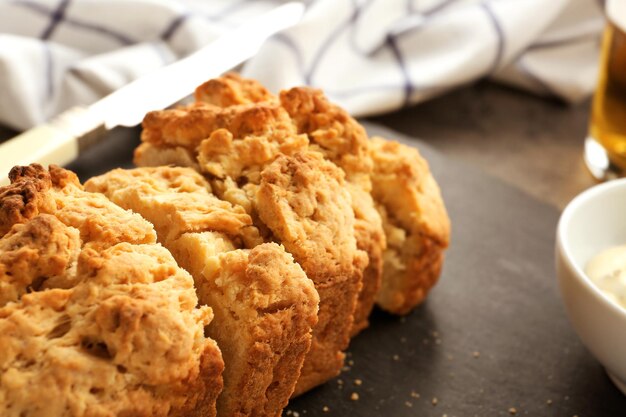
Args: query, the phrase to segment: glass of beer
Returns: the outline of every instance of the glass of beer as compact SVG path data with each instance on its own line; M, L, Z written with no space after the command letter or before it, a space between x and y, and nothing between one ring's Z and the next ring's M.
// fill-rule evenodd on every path
M626 0L609 0L606 2L607 22L602 42L598 84L593 100L588 137L585 142L585 162L592 175L599 180L608 180L626 175Z

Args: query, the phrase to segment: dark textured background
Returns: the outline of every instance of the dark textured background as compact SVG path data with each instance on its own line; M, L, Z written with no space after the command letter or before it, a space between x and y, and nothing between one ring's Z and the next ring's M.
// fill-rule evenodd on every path
M511 407L515 408L518 416L613 417L626 415L626 399L610 382L601 367L581 345L567 321L556 287L553 250L558 211L520 191L475 169L443 156L422 142L368 124L368 131L416 144L428 159L442 190L452 220L453 234L441 281L425 303L403 320L377 311L373 314L371 326L351 343L349 360L354 364L337 379L293 401L283 415L318 416L429 416L440 417L507 416ZM94 148L70 166L83 180L117 166L130 166L131 153L138 140L138 129L117 129L107 143ZM350 400L351 393L358 393L359 400ZM363 380L360 386L355 385L355 379Z

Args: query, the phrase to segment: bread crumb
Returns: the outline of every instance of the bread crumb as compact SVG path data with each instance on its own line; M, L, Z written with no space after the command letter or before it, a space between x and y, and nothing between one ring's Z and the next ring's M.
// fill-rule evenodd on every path
M360 379L355 379L354 382L355 385L360 386L362 385L362 380Z
M329 412L329 410L330 410L328 406L323 406L322 411L325 412Z
M474 351L473 353L473 357L475 358L479 358L480 356L480 352L478 351Z
M438 403L438 399L435 397L434 397L431 402L433 406L436 406Z
M510 409L509 407L508 413L512 415L516 415L517 413L517 409L513 407L511 407Z
M354 361L353 360L349 360L348 363L349 366L353 366L354 365Z
M359 400L359 394L355 392L353 392L350 397L350 398L352 401L356 401Z
M413 405L410 401L405 401L405 406L411 408Z
M287 417L288 416L292 415L292 411L291 410L287 410L286 413Z
M550 399L549 398L546 402L547 405L552 405L553 401Z
M299 417L299 413L294 411L293 414L294 417Z
M412 398L416 398L418 399L420 398L420 394L414 391L411 391L410 395Z
M396 355L392 355L394 356L392 357L394 361L399 361L400 358L399 355L395 354Z
M343 385L344 383L345 382L341 379L338 379L337 382L338 385Z

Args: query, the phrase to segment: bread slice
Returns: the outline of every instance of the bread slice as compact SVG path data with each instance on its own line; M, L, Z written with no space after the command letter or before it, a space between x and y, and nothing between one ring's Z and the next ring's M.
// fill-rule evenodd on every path
M344 359L343 351L348 345L353 322L353 315L361 285L363 271L367 262L365 253L357 250L354 229L354 220L350 195L344 184L342 172L318 153L297 153L294 157L280 156L262 171L260 184L256 194L254 204L260 218L271 231L275 239L279 240L300 264L315 284L320 296L319 322L314 331L314 339L294 395L300 394L338 374Z
M352 198L352 206L355 218L355 234L358 248L367 254L367 265L363 273L362 285L354 315L354 324L351 332L353 336L368 326L368 318L374 305L376 294L381 284L383 263L382 252L387 247L381 219L370 193L372 188L370 178L373 166L368 149L368 138L364 128L343 109L329 102L321 90L305 87L297 87L280 92L280 104L288 113L296 128L297 133L306 135L310 142L311 148L322 153L326 159L332 162L342 169L346 177L346 184Z
M116 206L101 195L84 192L74 173L52 166L49 172L38 165L14 168L10 173L11 185L0 188L0 379L0 414L8 417L35 416L214 416L216 399L222 387L223 362L216 342L204 336L204 328L211 323L213 313L209 307L198 308L191 275L177 266L169 252L156 243L153 227L140 217Z
M210 192L211 188L201 175L188 168L161 167L130 170L115 170L86 182L87 189L102 192L115 203L139 213L155 224L160 239L171 252L180 265L190 272L194 278L200 303L211 306L219 325L207 327L207 334L218 342L225 360L224 389L218 400L218 416L278 416L286 405L295 387L305 356L311 346L311 328L316 325L319 298L314 286L300 267L282 247L274 243L262 243L249 215L240 207L218 199Z
M384 253L384 275L383 284L377 296L377 302L380 307L390 312L398 314L406 314L424 299L440 275L445 250L449 243L450 223L439 188L430 171L427 163L415 148L379 138L371 138L370 151L374 164L374 170L371 177L373 185L372 194L377 204L382 217L388 245Z

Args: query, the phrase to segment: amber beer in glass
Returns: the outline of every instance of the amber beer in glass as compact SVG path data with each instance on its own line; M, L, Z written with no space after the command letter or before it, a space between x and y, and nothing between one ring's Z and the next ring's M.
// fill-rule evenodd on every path
M599 180L606 180L626 175L626 0L608 0L606 4L607 16L607 23L603 37L602 43L598 83L593 102L588 136L585 143L585 161L591 173Z

